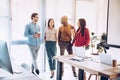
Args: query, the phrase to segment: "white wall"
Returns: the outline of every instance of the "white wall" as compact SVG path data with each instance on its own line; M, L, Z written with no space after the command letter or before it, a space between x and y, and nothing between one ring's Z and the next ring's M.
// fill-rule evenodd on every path
M108 42L109 44L113 44L120 45L120 36L119 38L120 32L120 0L110 0L109 14L108 28Z
M55 27L58 29L61 24L60 21L61 17L65 15L68 16L69 20L70 23L73 24L74 24L74 0L46 0L46 18L47 16L46 22L46 24L49 18L53 18L55 21Z
M96 34L94 35L100 36L103 32L106 33L106 27L107 23L106 25L107 21L107 5L108 1L106 0L76 0L76 22L77 22L79 18L85 18L87 23L87 27L90 29L90 33L93 32Z
M109 7L110 5L109 10L109 14L108 29L108 44L119 45L120 47L120 36L119 38L120 34L120 0L110 0L110 4ZM113 54L112 55L117 57L118 58L119 58L120 52L120 48L116 48L110 47L110 49L108 51L109 54Z
M96 18L97 19L96 7L96 3L95 5L96 1L94 0L89 0L91 1L87 0L77 0L76 3L76 24L78 21L78 19L83 18L87 21L86 22L87 26L90 31L90 33L93 32L97 33L96 32L96 30L97 26L96 28L97 22ZM77 24L75 25L77 26ZM77 28L79 27L75 27Z
M96 29L97 30L95 30L97 35L99 36L103 33L106 33L107 25L107 10L108 4L108 0L95 0L96 2L95 1L96 7L96 14L97 12L96 17L96 27L95 25Z

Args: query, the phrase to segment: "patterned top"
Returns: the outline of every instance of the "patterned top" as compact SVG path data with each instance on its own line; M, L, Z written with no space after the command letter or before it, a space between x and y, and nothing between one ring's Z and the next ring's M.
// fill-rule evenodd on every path
M46 28L48 29L45 29L45 37L46 41L57 41L57 29L53 28L53 29Z

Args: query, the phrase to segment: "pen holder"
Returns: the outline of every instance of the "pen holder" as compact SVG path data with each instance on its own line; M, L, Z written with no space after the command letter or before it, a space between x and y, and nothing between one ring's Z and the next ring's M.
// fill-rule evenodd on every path
M117 62L118 61L114 60L112 62L112 67L116 67Z

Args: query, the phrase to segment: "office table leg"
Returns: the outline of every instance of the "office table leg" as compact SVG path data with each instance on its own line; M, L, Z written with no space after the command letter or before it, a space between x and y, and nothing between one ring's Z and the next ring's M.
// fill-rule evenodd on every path
M62 80L62 74L61 76L62 70L62 62L57 61L57 80Z
M79 68L78 79L79 80L84 80L84 70L80 69Z
M101 76L100 75L100 80L110 80L108 78Z

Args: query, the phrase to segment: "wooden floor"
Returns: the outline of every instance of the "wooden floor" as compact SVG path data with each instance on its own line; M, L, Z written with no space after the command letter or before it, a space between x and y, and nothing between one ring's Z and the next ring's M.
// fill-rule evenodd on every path
M65 67L64 73L62 79L63 80L78 80L78 78L76 78L73 76L71 67L68 65L64 65ZM56 72L55 75L52 79L50 77L50 72L48 71L43 73L42 74L41 72L39 76L41 80L52 80L56 80ZM86 72L86 74L87 80L88 80L89 75L90 74ZM95 76L93 75L90 80L95 80ZM76 71L77 73L77 70Z

